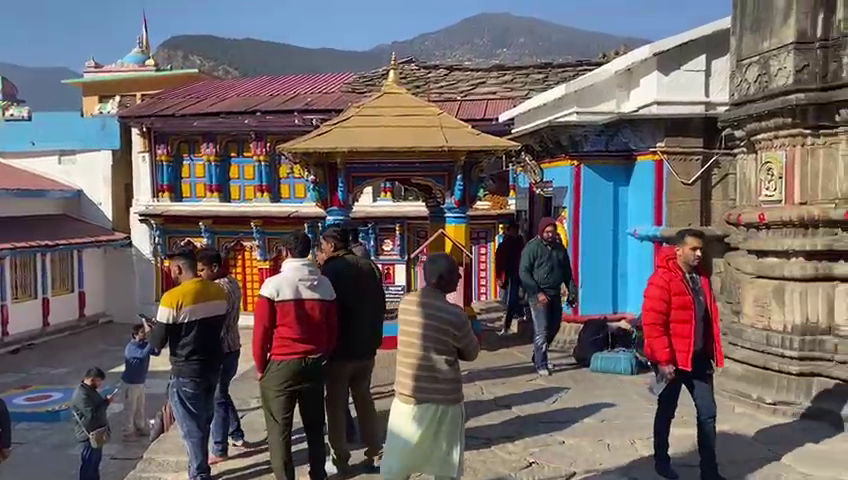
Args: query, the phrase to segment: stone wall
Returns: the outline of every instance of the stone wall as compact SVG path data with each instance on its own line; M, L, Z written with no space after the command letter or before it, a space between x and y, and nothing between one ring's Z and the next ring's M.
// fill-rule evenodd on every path
M734 205L736 193L734 159L728 155L716 157L724 145L719 140L719 131L714 118L701 118L699 119L676 119L664 122L664 129L665 136L660 150L670 163L670 167L666 171L666 226L673 227L700 226L712 226L721 224L724 212Z
M719 122L721 127L733 130L737 181L736 206L725 214L731 249L724 257L719 293L727 363L719 387L743 398L789 411L811 414L843 423L848 417L848 396L837 386L848 380L848 248L848 124L843 113L848 109L848 10L848 0L813 2L805 0L734 0L731 48L731 107Z

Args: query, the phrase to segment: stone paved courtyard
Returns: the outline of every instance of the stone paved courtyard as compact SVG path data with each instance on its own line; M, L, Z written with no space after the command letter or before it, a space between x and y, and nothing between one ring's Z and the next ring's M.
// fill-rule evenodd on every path
M598 375L570 366L568 358L558 353L558 373L540 380L528 365L528 347L503 345L499 350L484 352L476 363L466 365L467 452L465 478L482 480L519 479L658 479L651 471L651 428L654 400L646 390L647 378ZM821 424L771 417L719 400L719 456L728 479L848 479L848 435ZM3 355L0 364L0 390L22 383L73 383L90 363L118 372L126 325L105 325L93 330L46 343L15 355ZM12 460L0 467L0 479L74 479L77 458L69 424L19 424L15 426L15 441ZM153 444L116 442L108 446L103 466L103 480L185 480L185 451L175 430ZM257 449L244 451L214 469L219 480L271 479L264 426L250 355L243 355L240 373L233 389L249 439L258 443ZM672 451L683 478L698 478L692 401L684 394L672 434ZM386 352L379 354L373 389L384 423L392 396L394 354ZM149 414L161 404L167 375L165 359L155 360L149 389ZM305 439L299 429L294 440L300 478L306 478ZM249 331L243 331L243 344L250 345ZM360 475L362 479L380 478L376 475ZM487 345L495 343L487 336Z

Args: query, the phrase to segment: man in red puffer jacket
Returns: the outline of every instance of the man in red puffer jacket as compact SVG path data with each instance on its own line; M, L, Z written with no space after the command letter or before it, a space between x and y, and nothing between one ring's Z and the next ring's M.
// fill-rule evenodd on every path
M721 480L716 457L716 406L713 387L714 366L723 367L718 307L709 281L701 266L705 236L700 230L684 229L677 232L675 246L664 247L658 255L656 269L645 290L642 314L646 356L656 365L658 379L667 383L658 398L658 405L654 422L654 458L656 471L662 478L675 479L680 478L672 468L668 452L671 424L675 414L681 389L684 385L692 397L696 408L698 445L702 480Z

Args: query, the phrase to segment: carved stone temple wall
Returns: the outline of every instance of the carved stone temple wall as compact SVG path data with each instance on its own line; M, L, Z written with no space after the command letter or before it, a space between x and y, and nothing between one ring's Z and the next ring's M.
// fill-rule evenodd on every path
M732 395L793 414L803 412L841 423L848 418L848 255L848 0L734 0L731 48L731 109L721 118L721 127L731 129L736 163L736 206L724 214L730 248L717 272L728 366L721 372L719 387Z

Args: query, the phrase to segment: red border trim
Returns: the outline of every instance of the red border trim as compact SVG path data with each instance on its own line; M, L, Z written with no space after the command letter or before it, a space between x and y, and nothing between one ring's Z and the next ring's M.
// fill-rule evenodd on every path
M578 289L578 298L580 287L580 229L582 202L582 174L583 164L579 163L574 167L573 188L573 209L571 217L571 249L572 273L574 281ZM579 300L577 305L573 310L573 315L579 315L580 307Z
M654 160L655 161L654 210L654 226L663 226L664 222L665 179L665 162L661 159ZM657 259L662 246L662 242L657 242L655 245L655 260Z

